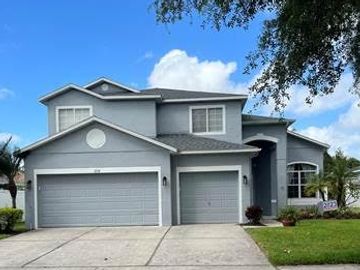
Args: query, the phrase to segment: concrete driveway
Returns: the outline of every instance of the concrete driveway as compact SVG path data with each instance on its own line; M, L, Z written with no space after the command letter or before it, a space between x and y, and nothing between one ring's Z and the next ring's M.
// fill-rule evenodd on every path
M127 270L148 269L164 269L169 270L182 269L186 270L209 269L238 269L261 270L274 269L256 245L239 225L189 225L187 226L161 227L128 227L106 228L102 227L90 228L71 228L41 229L5 239L0 241L0 269L62 269L71 270L80 269L84 270L117 269Z

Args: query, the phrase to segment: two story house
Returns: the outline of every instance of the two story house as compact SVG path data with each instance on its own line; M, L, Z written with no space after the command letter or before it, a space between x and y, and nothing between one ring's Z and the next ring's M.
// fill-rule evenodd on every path
M316 203L319 199L317 194L305 194L304 189L308 178L323 168L323 154L328 145L301 135L288 129L294 120L242 114L247 99L246 95L154 88L139 91L105 78L100 78L84 86L71 84L43 96L39 101L48 108L48 118L49 136L20 150L25 162L26 184L26 223L29 228L76 226L160 225L208 223L246 223L245 208L251 205L260 205L264 210L265 216L275 217L279 209L287 205L308 205Z

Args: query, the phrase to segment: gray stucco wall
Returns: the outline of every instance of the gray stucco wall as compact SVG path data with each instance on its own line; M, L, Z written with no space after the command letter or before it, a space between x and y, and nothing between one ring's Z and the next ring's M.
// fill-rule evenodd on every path
M170 182L168 186L162 188L162 201L163 225L171 225L171 192L170 188L171 182L170 173L170 155L168 151L141 140L96 123L92 124L49 144L43 146L33 151L25 159L25 173L26 181L30 180L34 181L34 169L82 168L122 167L147 166L161 166L161 177L166 176ZM106 135L106 142L104 146L99 149L93 149L86 144L85 140L87 132L93 128L98 128L104 131ZM29 228L33 228L34 224L34 205L33 190L27 190L26 195L26 223Z
M287 153L288 159L288 163L295 162L304 161L313 163L319 166L319 170L323 170L323 156L325 148L297 137L293 136L289 134L287 139L288 143Z
M49 134L54 134L56 131L56 106L60 106L93 105L93 114L98 117L108 121L112 122L130 130L140 133L147 136L156 136L156 106L155 101L117 101L105 101L89 95L80 92L75 90L73 90L54 98L47 102L48 110L48 118Z
M173 224L177 224L177 201L176 178L176 167L185 167L208 166L222 166L241 165L242 171L242 175L246 175L249 179L250 171L250 164L251 154L230 154L188 155L182 155L172 156L171 162L172 180L172 204ZM244 211L251 203L250 198L250 185L244 185L241 180L242 189L242 193L240 196L243 206ZM246 218L243 211L243 220L246 220Z
M286 172L287 166L287 129L285 125L253 125L249 126L243 126L243 139L244 139L261 134L268 136L274 137L278 139L278 141L276 145L275 156L272 157L272 165L271 169L272 173L271 182L271 189L272 211L273 215L277 215L277 209L284 207L287 203L287 176Z
M191 106L214 105L225 105L226 117L226 122L225 126L226 130L226 134L222 135L201 135L203 136L215 139L233 142L236 143L241 143L242 137L242 132L241 128L242 124L241 111L242 102L238 101L229 101L225 102L208 102L198 103L162 104L158 105L157 122L157 130L159 134L188 133L190 132L190 120L189 109Z

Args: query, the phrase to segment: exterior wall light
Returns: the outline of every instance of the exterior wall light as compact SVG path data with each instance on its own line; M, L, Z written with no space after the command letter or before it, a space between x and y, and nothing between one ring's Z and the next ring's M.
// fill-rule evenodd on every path
M32 181L30 180L28 180L26 184L26 188L27 190L31 190L32 186Z
M162 180L162 184L164 187L167 186L167 178L165 175Z
M243 177L243 184L246 185L248 184L248 178L245 174Z

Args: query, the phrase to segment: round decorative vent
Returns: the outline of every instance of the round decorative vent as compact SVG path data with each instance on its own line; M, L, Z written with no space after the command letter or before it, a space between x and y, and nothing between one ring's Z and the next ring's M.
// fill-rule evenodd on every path
M105 144L106 140L106 136L104 132L102 130L98 129L93 129L89 131L86 136L86 143L92 148L96 149L100 148Z
M101 85L101 88L103 91L107 91L109 89L109 85L105 83Z

